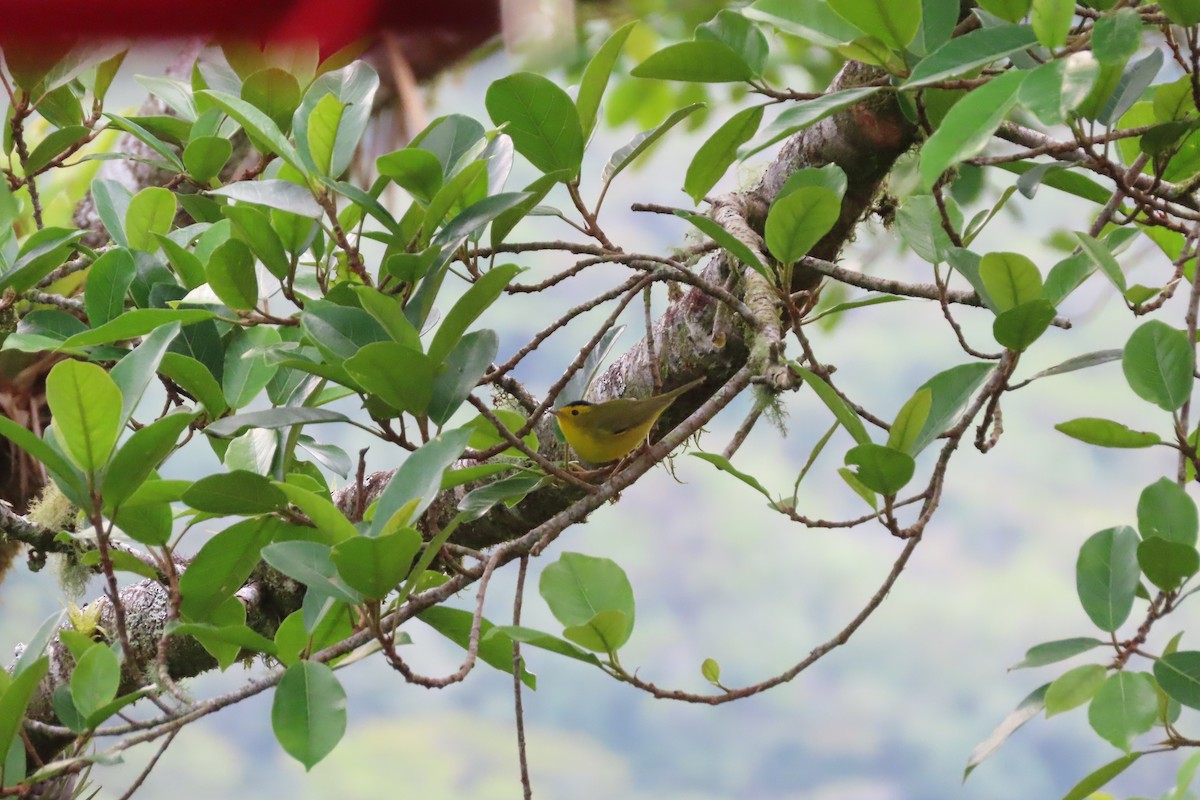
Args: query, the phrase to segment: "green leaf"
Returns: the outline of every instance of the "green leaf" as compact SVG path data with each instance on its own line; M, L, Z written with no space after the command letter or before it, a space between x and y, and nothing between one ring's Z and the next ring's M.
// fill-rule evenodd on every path
M738 148L754 136L762 120L764 106L759 105L739 111L715 131L697 150L688 167L683 189L698 204L724 175L737 158Z
M701 40L673 44L651 55L630 71L633 77L701 83L713 83L750 81L754 78L753 69L736 51L723 42L710 40Z
M85 495L84 488L79 480L78 472L72 464L55 448L23 426L18 424L5 416L0 415L0 435L19 447L48 469L53 475L56 481L70 497L81 497Z
M565 626L563 634L565 638L593 652L615 653L628 637L629 621L623 612L611 608L598 612L583 625Z
M229 239L216 248L212 253L206 266L206 272L209 285L220 300L232 309L246 311L255 309L259 298L259 288L255 268L255 259L249 247L243 242L237 239Z
M902 240L920 257L931 264L938 264L946 261L947 254L954 246L945 230L940 223L940 214L936 208L934 198L929 195L916 195L907 199L897 212L896 223Z
M279 571L291 578L311 588L352 605L360 603L363 599L339 574L332 560L330 546L319 542L298 540L274 542L261 550L262 559Z
M218 189L209 190L208 194L226 197L242 202L250 203L314 219L320 219L325 213L314 199L308 189L286 180L275 179L273 180L257 180L232 183Z
M167 630L174 635L185 635L195 637L209 652L220 651L223 646L228 647L228 655L223 658L218 655L218 660L222 669L229 667L243 649L273 655L277 652L273 641L251 629L243 622L228 623L222 620L223 624L200 623L170 624ZM244 619L244 612L240 602L235 600L230 607Z
M758 0L742 11L747 17L767 23L779 30L826 48L834 48L839 45L859 38L863 35L861 31L834 12L824 0Z
M136 275L136 266L130 252L122 247L108 251L100 256L89 269L84 298L85 307L90 324L94 327L102 325L119 316L124 310L124 306L129 287Z
M1098 647L1106 646L1108 643L1092 637L1078 637L1048 642L1033 646L1027 651L1023 660L1009 668L1010 670L1039 667L1058 662Z
M13 677L12 681L0 695L0 753L7 754L14 741L21 741L18 734L29 703L49 669L49 659L41 656L31 663L21 672Z
M615 651L627 641L633 628L635 613L633 590L623 570L614 561L565 551L558 560L544 569L539 581L539 591L557 620L567 628L585 627L595 622L603 629L608 651ZM615 612L621 615L620 629L612 627L613 619L595 621L600 612Z
M919 0L830 0L829 5L833 11L870 36L877 38L893 51L901 52L913 41L920 26L922 15L922 7Z
M770 494L755 477L734 468L729 460L722 455L713 453L694 452L689 455L697 457L713 465L722 471L732 475L765 496L770 503L774 502Z
M361 308L337 305L326 301L314 301L307 304L301 316L301 326L307 336L321 351L329 362L337 362L350 358L363 346L372 342L390 340L387 331L368 313Z
M393 341L416 351L422 351L422 346L419 334L403 315L403 307L398 298L367 286L354 286L353 290L362 308L368 312L387 332Z
M427 206L443 185L444 168L437 155L427 150L414 147L408 147L380 156L375 163L380 174L387 177L423 204Z
M327 493L318 493L294 484L276 482L275 484L287 497L290 503L298 507L325 537L322 541L333 546L358 535L356 528L332 502Z
M907 452L915 456L931 443L949 427L966 405L972 394L992 371L992 364L975 362L959 365L939 373L924 383L918 390L928 389L933 395L928 417L919 434ZM861 444L865 441L855 439Z
M739 261L749 266L773 284L776 279L772 271L765 266L748 246L727 231L717 223L707 217L679 210L675 214L687 221L700 230Z
M166 353L162 358L161 373L201 403L210 419L220 416L228 407L220 386L207 367L196 359L177 353Z
M1194 358L1193 348L1184 332L1156 319L1140 325L1130 337L1124 349L1122 365L1127 382L1138 396L1168 411L1175 411L1183 405L1191 395Z
M472 433L470 429L461 428L444 432L432 439L406 458L378 499L370 534L376 536L380 535L394 514L413 501L417 501L411 517L416 520L432 502L439 492L442 476L446 469L460 457Z
M1107 14L1097 19L1092 31L1093 44L1092 51L1096 59L1103 65L1123 65L1135 55L1141 44L1142 24L1139 15L1131 8L1121 8L1111 15Z
M40 280L65 261L72 251L74 242L83 237L85 231L52 227L48 227L34 233L22 244L15 261L9 270L0 275L0 292L10 289L18 293L32 289Z
M169 167L180 174L186 172L186 168L176 153L156 136L137 123L120 115L108 112L104 112L103 116L109 120L111 125L127 132L145 144L164 159Z
M1163 52L1156 48L1121 74L1119 82L1097 115L1095 120L1106 125L1113 124L1123 116L1140 98L1145 90L1150 86L1160 70L1165 60ZM1097 85L1097 89L1103 88L1104 71L1101 72L1101 80ZM1086 104L1081 110L1086 117L1088 109Z
M976 767L996 752L1010 736L1027 722L1038 715L1044 707L1044 697L1049 684L1045 684L1032 692L999 724L987 738L974 748L964 769L963 780L965 781Z
M1082 250L1098 269L1102 271L1122 293L1127 287L1125 277L1118 262L1110 251L1105 245L1089 235L1081 232L1074 232Z
M253 515L274 512L287 506L286 496L264 476L243 470L237 470L232 472L211 474L195 482L184 494L181 500L189 506L199 511L221 515Z
M89 129L81 125L72 125L51 132L36 145L23 164L25 175L35 175L61 154L89 133Z
M1070 30L1075 8L1073 0L1033 0L1032 4L1031 25L1040 43L1050 49L1062 47L1065 43Z
M982 0L979 4L983 9L1001 19L1013 23L1019 22L1030 10L1032 0Z
M411 528L402 528L391 533L377 537L357 537L341 542L331 550L331 557L338 572L348 585L369 599L383 599L407 577L416 556L423 544L421 535Z
M205 278L203 265L195 254L175 242L168 236L155 233L155 238L172 268L185 288L192 289L204 283Z
M922 0L922 14L921 25L915 38L909 49L914 53L922 56L926 55L942 45L952 37L959 15L959 7L954 0Z
M170 413L139 429L118 449L105 476L102 492L105 508L115 508L136 491L158 466L173 450L180 434L186 429L197 414L186 410Z
M998 25L993 28L981 28L953 38L920 61L902 85L903 89L913 89L952 78L960 78L966 74L1032 46L1038 40L1027 25Z
M1131 527L1121 526L1100 531L1087 539L1080 549L1076 567L1077 590L1082 606L1089 617L1101 630L1115 632L1127 619L1131 610L1140 575L1137 559L1138 536Z
M793 104L779 115L765 128L760 136L747 148L739 152L739 156L744 159L802 130L831 115L860 102L880 91L880 87L860 87L829 93L817 98Z
M1046 300L1040 298L1003 311L998 315L993 324L993 333L998 343L1011 350L1022 352L1031 345L1046 331L1056 314L1054 306Z
M1019 102L1047 125L1061 124L1086 98L1093 88L1100 73L1100 68L1095 59L1085 51L1046 63L1033 70L1023 83L1019 92Z
M301 88L296 76L284 69L277 67L271 67L254 72L246 77L242 84L240 92L241 98L250 103L264 113L277 125L281 132L286 133L291 127L293 114L301 101Z
M435 606L421 613L417 618L466 650L470 644L470 634L475 615L464 610ZM496 669L511 675L513 671L513 642L503 631L498 629L488 620L481 618L477 652L479 659ZM521 670L521 681L530 688L536 690L536 677L526 670L522 659Z
M614 152L609 161L602 170L601 179L603 184L608 184L622 171L647 150L670 129L699 109L706 106L702 103L694 103L671 113L664 121L654 128L640 133L624 146Z
M308 116L307 128L309 156L318 171L323 174L329 174L335 141L344 106L333 94L325 94L317 103Z
M127 311L111 321L93 329L68 337L60 346L66 349L104 344L131 339L151 333L160 328L176 323L187 325L212 319L215 315L209 311L201 309L177 309L144 308Z
M183 162L189 175L199 183L207 185L218 175L232 154L232 144L227 138L216 136L204 136L190 140L183 152Z
M769 211L765 227L765 242L772 255L783 264L791 264L803 257L827 233L831 230L840 216L841 206L839 199L835 193L824 187L811 186L798 189L776 200Z
M1046 692L1045 699L1046 716L1050 717L1077 707L1087 702L1093 697L1105 680L1107 671L1102 665L1088 664L1073 669L1065 673L1051 683Z
M887 447L915 456L914 447L918 441L930 414L933 398L933 392L927 388L921 388L901 407L892 425L887 443Z
M1055 425L1055 429L1071 437L1087 443L1103 447L1124 448L1142 448L1161 443L1162 439L1155 433L1134 430L1118 422L1100 418L1079 418Z
M1154 663L1153 672L1159 684L1169 697L1190 708L1200 708L1200 651L1180 651L1165 655Z
M1097 734L1117 747L1128 752L1132 738L1148 731L1154 726L1158 712L1158 696L1154 679L1149 673L1122 671L1108 677L1092 699L1088 711L1089 722Z
M236 331L229 339L225 354L225 362L222 377L222 391L233 409L244 407L257 397L278 371L278 365L269 361L263 351L281 342L280 334L276 329L260 326Z
M12 666L11 677L15 678L27 670L35 667L56 634L64 616L63 610L51 614L44 619L34 634L26 643L20 655ZM0 687L0 695L5 690Z
M232 222L236 237L246 243L255 255L276 278L285 279L291 270L291 265L282 241L271 224L269 211L241 203L223 208L223 214Z
M583 71L575 103L580 120L583 138L586 143L593 131L601 101L614 67L627 38L637 23L636 19L617 29L597 51Z
M836 418L859 445L870 444L871 440L862 421L857 415L824 379L807 369L793 365L792 369L796 370L830 410Z
M912 457L906 453L885 446L869 443L858 445L847 452L844 464L859 467L855 473L858 480L869 489L884 495L894 495L910 481L915 471L915 463Z
M209 89L196 92L196 96L204 98L220 108L242 126L256 148L265 153L277 155L286 163L303 174L306 172L298 157L295 149L283 135L278 126L270 117L245 100L223 92Z
M707 658L702 662L701 669L701 674L707 681L715 686L720 686L720 665L715 659Z
M331 669L324 664L308 661L301 661L288 667L276 688L272 709L272 725L277 739L285 751L300 762L309 770L333 750L345 732L347 698L344 690Z
M347 611L343 604L336 604L335 608L321 617L311 634L305 630L303 609L293 612L281 623L275 634L276 658L287 667L298 662L302 653L316 653L343 640L351 635L353 631ZM408 644L408 636L402 630L397 638L396 644Z
M516 505L541 484L545 478L542 474L533 472L523 472L485 485L469 491L459 502L458 507L468 521L482 517L498 504L503 503L510 508Z
M596 666L600 666L600 661L592 654L569 642L547 633L520 626L495 626L489 630L486 635L481 635L481 639L496 637L502 635L510 641L515 641L542 649Z
M1084 778L1064 796L1063 800L1085 800L1126 769L1139 759L1143 753L1135 752L1123 756L1099 768Z
M1200 24L1200 5L1192 0L1164 0L1159 3L1161 11L1175 24L1185 27L1189 27Z
M1014 71L1004 73L970 92L952 107L934 133L921 148L920 171L924 187L930 189L946 170L981 151L1016 101L1021 84L1028 72Z
M769 47L766 37L760 29L741 13L722 8L712 19L696 28L694 38L698 41L719 41L729 46L750 68L755 76L761 76L765 68Z
M165 503L151 504L131 501L116 511L113 520L118 529L130 538L147 545L158 546L164 545L169 541L172 531L173 517L171 507Z
M135 75L134 79L152 94L159 98L167 107L176 112L181 119L194 123L198 115L192 95L192 87L185 82L177 79L157 76Z
M1042 298L1042 281L1040 273L1032 261L1021 254L996 252L983 255L980 264L980 277L997 307L1002 312L1021 304Z
M1104 350L1085 354L1067 359L1059 364L1039 372L1028 378L1026 382L1030 382L1045 377L1067 373L1118 360L1122 357L1122 350Z
M120 432L122 399L120 390L107 372L96 364L70 360L55 365L46 378L46 397L53 417L55 434L72 461L87 473L95 473L107 462Z
M1190 546L1196 545L1199 522L1195 501L1178 484L1166 478L1161 478L1145 488L1140 495L1137 508L1138 528L1143 538L1160 537L1166 540Z
M448 313L432 339L428 349L430 359L436 364L440 364L463 337L470 325L502 294L504 289L523 268L511 264L507 264L491 269L480 277L455 304Z
M71 697L75 707L82 716L87 717L113 700L116 696L120 681L120 663L115 653L109 647L98 644L89 648L79 659L71 675L70 685Z
M439 426L444 425L476 386L496 357L499 344L497 334L488 328L467 333L446 357L434 378L432 399L429 404L428 415Z
M179 586L182 597L181 611L187 619L195 621L207 620L214 611L243 585L259 562L262 549L282 527L278 521L267 516L238 522L217 533L202 546L181 577Z
M458 114L452 114L436 119L411 141L410 146L432 152L442 164L445 175L451 175L461 167L460 162L469 151L476 151L480 141L486 137L483 126L473 118Z
M1157 537L1151 537L1138 544L1137 557L1140 568L1150 582L1164 591L1172 591L1180 587L1183 581L1200 571L1200 557L1194 545L1186 544Z
M486 190L486 164L481 161L473 161L447 181L430 202L421 226L421 235L419 246L423 247L432 237L434 230L440 227L447 214L454 208L461 208L470 204L474 198L482 198Z
M569 96L551 80L540 75L524 72L508 76L492 83L487 90L485 104L493 123L506 126L504 131L512 138L515 149L544 174L566 168L572 177L578 174L582 160L584 140L579 114Z
M377 396L393 408L416 415L424 415L432 398L434 371L434 362L425 354L394 342L376 342L364 346L351 358L344 362L345 369L367 391Z
M472 429L473 433L468 443L468 447L478 450L487 449L507 442L496 425L480 414L463 426ZM493 412L494 417L501 422L504 429L514 435L524 426L526 419L521 413L510 409L496 408ZM528 431L521 440L532 450L536 452L539 446L536 431ZM515 447L502 453L502 456L521 457L520 453Z
M141 577L156 581L160 579L158 571L129 552L113 550L108 554L114 571L121 571L133 573ZM99 571L101 560L99 550L89 550L80 557L80 563Z
M344 108L338 119L329 160L329 174L336 177L346 171L365 129L379 84L378 74L365 60L357 60L341 69L321 75L308 88L294 116L292 128L301 159L310 170L323 174L310 155L315 146L310 137L310 125L316 109L328 95L333 95Z

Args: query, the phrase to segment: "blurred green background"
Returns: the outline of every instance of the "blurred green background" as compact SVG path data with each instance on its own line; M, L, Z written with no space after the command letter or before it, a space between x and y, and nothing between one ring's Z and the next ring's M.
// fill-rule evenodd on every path
M533 649L524 653L539 687L524 697L534 795L542 798L891 800L1058 797L1089 771L1120 754L1089 731L1084 710L1030 723L963 785L961 772L972 749L1026 694L1064 669L1006 673L1033 643L1093 632L1074 595L1074 559L1079 544L1095 530L1131 522L1141 487L1176 469L1168 450L1101 451L1054 432L1053 424L1079 416L1107 416L1165 433L1165 420L1129 391L1116 363L1038 382L1006 398L1001 444L985 457L967 445L954 457L941 509L891 596L851 641L788 685L716 709L654 700L585 666ZM559 632L536 592L539 569L565 550L613 558L627 570L638 600L638 620L622 664L660 686L703 692L702 659L718 659L726 686L749 684L786 669L843 627L875 591L902 545L877 526L834 531L805 529L768 510L761 496L695 458L679 455L672 474L660 468L566 534L531 568L523 623ZM337 750L308 774L279 749L271 732L269 692L191 725L179 736L139 794L143 797L519 798L511 679L481 664L464 684L436 692L410 686L378 659L367 659L340 673L350 695L350 728ZM934 303L910 301L854 311L812 335L819 359L836 365L839 387L887 419L934 373L967 361ZM605 231L626 250L661 252L685 243L686 226L675 218L628 212L633 201L689 206L681 187L687 162L707 134L748 101L719 88L709 93L710 112L698 131L674 130L640 165L619 177L606 203ZM832 418L810 392L785 397L786 435L763 419L733 462L784 496ZM1062 254L1047 243L1054 230L1086 228L1094 207L1044 188L1032 202L1017 194L982 237L976 249L1021 251L1046 271ZM1052 329L1022 361L1018 379L1080 353L1121 346L1133 325L1105 283L1093 278L1066 306L1073 330ZM610 87L608 117L618 124L598 130L585 163L584 196L594 197L600 170L614 149L693 98L694 90L627 79ZM482 322L500 331L502 359L566 307L621 279L615 266L596 268L551 293L504 298ZM0 652L7 652L65 600L48 576L19 571L0 590ZM488 122L482 99L488 82L521 67L521 60L496 53L440 79L429 91L429 118L454 111ZM835 474L851 439L839 430L800 489L799 511L812 517L849 518L867 510ZM927 266L902 251L895 234L873 221L863 225L841 263L877 275L930 283ZM551 337L518 371L535 394L552 382L609 310L601 309ZM436 675L456 670L463 652L417 622L405 655L417 670ZM824 85L831 61L771 42L784 84L802 90ZM1176 756L1155 756L1133 766L1115 787L1152 796L1173 785ZM1144 240L1122 258L1132 281L1156 285L1169 266ZM118 797L152 753L131 751L124 764L95 770L103 798ZM321 428L350 454L368 445L371 468L395 466L400 455L348 428ZM197 698L228 691L262 670L238 666L188 683ZM720 452L750 407L742 397L700 438L703 449ZM501 623L510 616L515 572L496 576L488 596L488 617ZM988 313L966 308L957 314L974 346L994 350ZM205 443L196 441L169 468L185 478L216 463ZM161 53L150 49L124 68L121 104L137 104L132 73L154 71ZM569 228L535 217L514 234L527 239L569 238ZM565 255L514 259L536 280L569 263ZM727 175L725 189L749 186L774 148ZM641 310L635 302L616 353L641 338ZM1009 175L992 176L969 214L994 201ZM800 56L821 74L811 79L785 63ZM508 185L522 187L534 173L518 162ZM929 473L928 453L915 480ZM1168 636L1184 623L1166 621ZM670 17L658 29L684 24Z

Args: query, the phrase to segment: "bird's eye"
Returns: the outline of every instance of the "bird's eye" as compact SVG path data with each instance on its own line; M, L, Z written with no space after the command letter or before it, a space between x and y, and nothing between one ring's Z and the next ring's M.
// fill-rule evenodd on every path
M578 416L580 412L579 411L578 409L572 409L571 413L573 417L574 416Z

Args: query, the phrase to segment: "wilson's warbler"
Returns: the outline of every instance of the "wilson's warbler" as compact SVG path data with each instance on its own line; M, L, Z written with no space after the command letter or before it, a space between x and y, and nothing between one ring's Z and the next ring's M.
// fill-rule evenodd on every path
M585 462L598 465L617 460L631 452L646 439L658 418L680 395L701 383L704 378L699 378L666 393L642 399L619 398L595 404L583 401L566 404L554 413L564 436L573 451Z

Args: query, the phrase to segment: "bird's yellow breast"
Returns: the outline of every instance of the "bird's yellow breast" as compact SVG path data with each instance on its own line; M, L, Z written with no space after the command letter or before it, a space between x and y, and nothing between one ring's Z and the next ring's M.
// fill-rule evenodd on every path
M581 460L594 464L602 464L617 460L631 452L646 438L658 415L654 415L650 418L623 430L611 430L598 423L597 407L585 404L572 404L557 410L556 416L567 443Z

